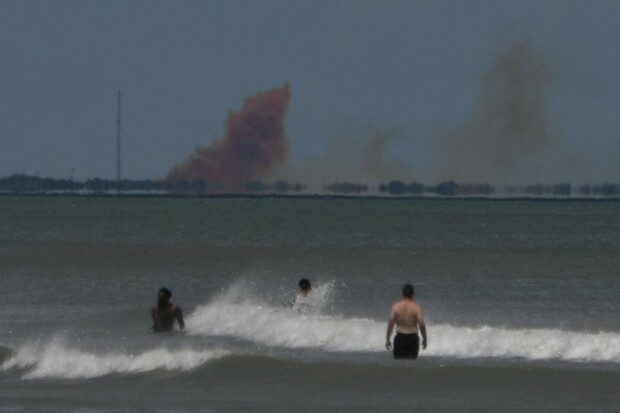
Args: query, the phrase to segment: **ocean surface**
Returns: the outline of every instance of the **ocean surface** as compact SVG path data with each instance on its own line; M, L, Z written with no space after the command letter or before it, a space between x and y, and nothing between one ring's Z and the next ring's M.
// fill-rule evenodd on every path
M444 412L620 412L620 202L562 201L439 200L292 198L130 198L0 196L0 412L372 412L395 411ZM394 361L383 345L391 304L399 298L403 283L413 283L428 324L429 346L416 361ZM183 309L187 326L184 332L150 334L150 310L162 285L173 290L172 301ZM299 278L309 278L314 286L304 310L291 306Z

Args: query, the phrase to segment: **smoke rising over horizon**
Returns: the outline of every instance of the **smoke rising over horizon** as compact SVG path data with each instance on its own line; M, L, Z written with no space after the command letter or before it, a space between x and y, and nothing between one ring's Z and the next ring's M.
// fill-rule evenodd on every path
M377 184L394 179L412 179L413 175L411 166L399 159L395 159L390 150L394 143L405 138L403 132L396 128L382 129L368 123L360 123L350 119L341 125L330 140L328 146L321 154L308 157L302 162L301 166L290 165L284 168L280 174L282 178L296 180L314 186L343 181L370 184Z
M588 182L586 168L593 169L594 162L572 148L562 129L552 116L551 99L558 77L554 72L549 55L539 49L527 38L502 42L482 76L476 102L468 115L458 122L445 122L440 132L428 134L432 139L423 139L424 134L418 131L415 136L401 128L379 128L368 122L344 120L331 136L319 136L319 140L326 138L326 147L320 154L298 156L297 161L287 164L288 145L284 127L284 120L290 99L289 84L245 99L243 107L239 112L229 112L224 136L207 147L200 147L183 163L174 167L165 178L170 182L204 180L209 191L243 191L248 181L276 179L295 181L315 187L342 181L373 185L394 180L410 181L417 180L431 184L449 180L465 184L487 183L499 185L569 182L574 184Z
M566 143L549 116L553 73L549 59L526 38L505 43L497 50L490 68L481 77L478 99L470 114L462 121L442 129L434 138L438 148L437 162L432 167L413 153L426 153L418 138L415 145L405 145L410 154L399 152L403 159L396 159L390 151L396 141L405 138L405 133L395 128L381 130L371 125L351 122L340 128L323 153L308 158L300 168L288 167L283 171L293 178L313 185L344 180L372 184L397 179L407 181L416 178L431 183L451 180L463 183L524 184L565 178L571 154L569 148L558 144Z
M543 157L559 137L550 123L548 115L552 72L548 61L542 53L534 48L529 40L512 41L496 55L492 67L481 79L481 91L477 104L470 116L455 126L444 129L440 134L439 160L436 175L441 180L452 180L463 182L521 183L525 180L544 178Z
M184 162L172 168L165 179L169 182L203 180L207 185L207 191L223 191L240 190L249 181L263 178L285 163L287 155L287 141L284 124L284 120L290 99L289 83L285 83L283 86L259 93L255 96L244 99L242 108L239 112L229 111L226 123L224 136L207 147L197 147L194 153Z

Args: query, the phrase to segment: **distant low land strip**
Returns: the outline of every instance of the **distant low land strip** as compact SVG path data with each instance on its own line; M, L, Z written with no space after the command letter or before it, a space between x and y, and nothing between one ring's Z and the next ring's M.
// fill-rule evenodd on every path
M260 181L250 181L237 191L221 190L200 179L190 181L181 179L175 182L167 180L133 180L125 179L121 181L97 178L84 181L76 181L65 179L44 178L30 175L15 174L0 179L0 192L7 194L60 194L93 195L143 194L147 195L174 196L261 195L275 194L280 195L322 195L428 197L523 197L564 198L568 197L593 198L620 198L620 184L609 183L573 185L569 183L545 184L497 186L489 184L466 184L448 181L433 185L416 182L404 182L399 180L373 185L343 181L326 184L321 187L310 187L302 183L283 180L268 183Z

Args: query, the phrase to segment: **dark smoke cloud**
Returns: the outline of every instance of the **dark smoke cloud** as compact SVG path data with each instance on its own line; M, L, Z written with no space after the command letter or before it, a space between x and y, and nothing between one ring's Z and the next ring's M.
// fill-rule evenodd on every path
M404 139L401 131L394 129L385 130L372 128L370 138L365 146L362 147L360 167L360 174L366 177L366 181L374 183L394 179L410 179L412 175L410 167L401 160L393 159L387 154L391 143L399 139Z
M548 108L552 73L545 57L533 47L529 41L522 40L511 43L496 56L492 67L482 78L482 88L480 97L474 110L470 117L454 127L444 130L441 136L440 161L438 165L438 178L442 180L450 179L462 182L518 183L532 178L533 168L541 172L540 155L544 154L554 142L555 137L548 120Z
M307 158L300 166L290 166L282 171L282 177L307 183L312 189L320 191L323 185L343 181L374 185L394 179L411 179L412 175L411 167L402 160L395 159L390 152L396 142L406 139L405 133L398 129L382 129L369 124L364 124L352 120L342 123L339 129L331 139L325 151L319 155Z
M229 111L224 136L208 147L198 147L192 155L183 163L174 167L167 176L166 180L173 183L182 180L192 181L199 179L205 182L209 191L240 191L248 181L260 179L268 175L285 162L287 155L287 141L284 125L284 121L290 98L289 84L285 83L282 87L270 90L245 99L240 112Z

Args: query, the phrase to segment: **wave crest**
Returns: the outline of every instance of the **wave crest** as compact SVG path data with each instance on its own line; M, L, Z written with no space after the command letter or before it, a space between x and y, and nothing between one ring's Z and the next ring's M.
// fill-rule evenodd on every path
M220 300L198 308L187 318L188 334L203 336L229 336L268 346L292 348L311 348L333 352L376 352L383 351L386 323L369 319L301 313L293 309L248 303L232 304ZM478 327L454 326L446 324L436 325L429 324L428 328L429 336L429 349L422 354L429 356L456 358L522 358L532 360L558 359L567 361L620 363L620 334L612 332L579 332L554 329L512 329L486 326Z
M218 359L230 354L223 350L203 350L199 351L186 349L178 350L170 350L161 348L149 350L136 354L113 353L109 354L97 354L70 348L61 340L54 340L45 346L35 345L26 345L17 349L12 357L8 358L0 367L1 372L16 369L28 370L23 377L27 379L48 378L82 379L99 377L114 374L135 374L161 370L172 371L176 370L183 371L194 369L210 361Z

